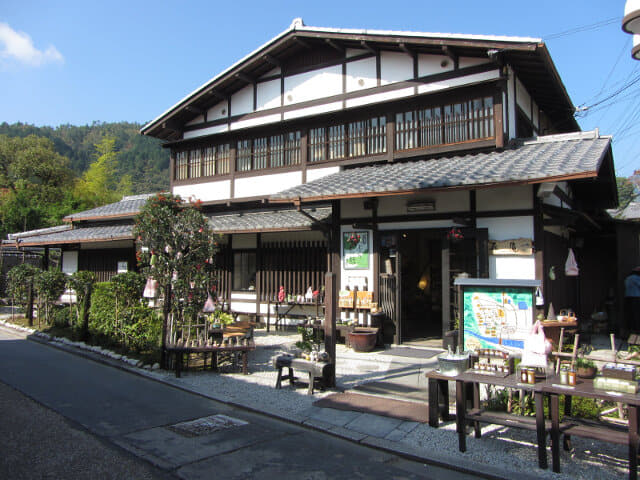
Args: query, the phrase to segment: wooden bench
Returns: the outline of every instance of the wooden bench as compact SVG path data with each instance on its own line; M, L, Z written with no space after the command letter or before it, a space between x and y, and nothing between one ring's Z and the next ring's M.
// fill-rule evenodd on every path
M248 375L248 352L256 349L253 340L249 340L242 344L227 344L215 345L193 346L173 346L165 348L168 354L173 354L175 359L174 363L175 373L175 377L180 377L183 364L184 354L201 353L205 355L205 369L206 367L206 356L211 352L211 369L217 369L218 353L228 353L239 354L242 359L242 373Z
M293 372L294 369L308 373L309 384L308 389L308 394L311 395L314 393L314 383L317 378L324 384L322 385L326 385L325 379L327 379L333 364L326 362L317 362L305 360L288 355L280 355L273 358L273 366L277 369L278 373L275 388L280 390L282 379L282 368L288 368L288 374L284 378L289 380L289 384L293 386L295 379Z

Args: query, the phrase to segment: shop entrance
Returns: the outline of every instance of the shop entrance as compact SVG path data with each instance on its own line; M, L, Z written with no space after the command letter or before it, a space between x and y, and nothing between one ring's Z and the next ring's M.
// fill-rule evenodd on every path
M384 232L381 236L380 260L381 288L387 303L394 303L391 307L387 306L386 310L393 313L395 328L394 341L398 343L430 341L442 339L443 333L453 327L454 321L458 314L453 281L458 274L464 273L472 277L488 277L487 238L487 229L456 229L463 235L453 241L449 240L445 229L409 230L397 232ZM387 285L393 285L395 292L384 292Z

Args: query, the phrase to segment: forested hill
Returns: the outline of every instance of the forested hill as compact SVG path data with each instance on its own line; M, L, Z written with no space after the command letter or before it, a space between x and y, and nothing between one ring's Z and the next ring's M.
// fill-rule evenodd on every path
M68 158L73 171L81 175L95 159L95 144L99 143L105 135L113 136L116 140L115 148L118 153L118 175L130 175L132 182L132 193L148 193L167 190L169 186L169 150L162 148L158 140L138 134L141 124L127 122L107 123L96 122L86 126L63 125L56 127L41 127L20 123L9 124L5 122L0 124L0 133L13 137L25 137L32 134L48 138L53 142L58 153Z

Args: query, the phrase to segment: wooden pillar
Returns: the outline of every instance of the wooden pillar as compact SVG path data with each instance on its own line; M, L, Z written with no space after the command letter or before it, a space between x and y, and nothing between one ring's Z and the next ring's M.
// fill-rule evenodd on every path
M43 270L45 270L45 271L49 269L49 248L47 245L45 248L44 246L43 265Z
M328 272L325 276L325 319L324 323L325 345L325 350L329 356L332 363L329 373L329 378L326 379L328 387L335 387L336 381L335 375L336 357L336 327L337 305L337 277L335 273Z
M444 340L444 333L450 329L451 309L450 273L450 256L449 243L445 236L442 240L442 246L441 250L442 254L441 259L442 301L442 334Z

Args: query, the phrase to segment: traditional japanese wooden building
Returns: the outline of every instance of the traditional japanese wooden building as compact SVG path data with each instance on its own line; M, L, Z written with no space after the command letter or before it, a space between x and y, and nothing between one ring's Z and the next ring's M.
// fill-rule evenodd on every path
M335 272L341 290L368 290L393 323L393 341L399 343L427 337L440 338L457 317L452 287L455 276L542 280L544 304L577 309L579 315L588 315L603 302L611 285L616 285L615 256L615 231L605 210L618 205L610 138L596 131L582 133L573 115L575 110L543 41L533 38L306 27L299 18L286 30L205 83L142 128L140 133L161 139L171 151L171 192L201 201L215 231L226 236L219 258L220 296L228 300L233 310L266 317L282 285L288 294L302 295L309 288L321 290L325 271ZM577 278L564 279L563 270L569 246L575 250L582 274ZM344 309L341 313L366 322L367 316Z

